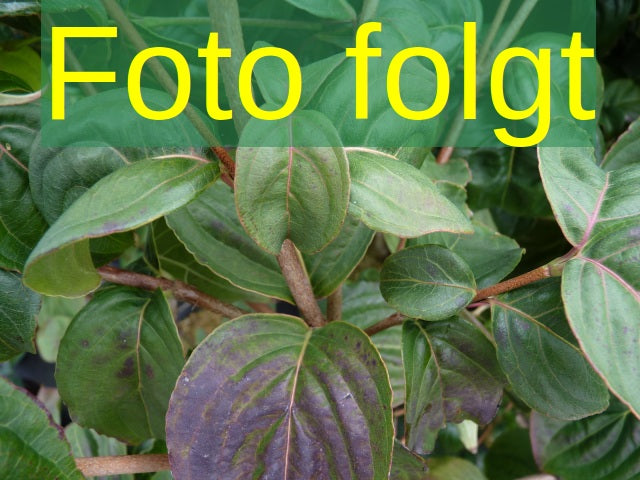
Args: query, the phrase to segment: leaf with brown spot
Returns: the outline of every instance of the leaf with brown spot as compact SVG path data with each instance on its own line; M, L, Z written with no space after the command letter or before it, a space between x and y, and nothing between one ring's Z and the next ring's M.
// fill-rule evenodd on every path
M167 418L167 441L173 473L176 479L285 478L289 480L319 478L388 479L394 434L392 419L389 379L379 354L367 336L354 326L340 321L322 328L310 329L298 318L279 315L246 315L219 327L194 351L180 377L172 397Z
M61 395L75 421L85 427L93 428L100 433L138 444L147 438L164 438L164 419L170 395L184 362L182 348L168 304L161 291L150 293L123 287L109 287L98 292L73 320L61 342L58 359L56 377Z

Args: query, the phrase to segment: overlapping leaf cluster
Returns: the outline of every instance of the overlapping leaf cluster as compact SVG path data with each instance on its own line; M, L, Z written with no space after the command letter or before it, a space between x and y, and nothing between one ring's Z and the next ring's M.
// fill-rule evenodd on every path
M385 46L435 45L454 63L464 20L482 22L484 5L477 0L379 2L336 0L240 1L246 45L289 44L301 34L274 28L276 20L303 9L308 21L297 24L310 38L293 42L305 76L302 106L291 118L270 124L249 121L240 132L212 124L215 135L238 137L234 180L210 151L161 145L164 137L199 145L201 137L185 115L144 129L104 92L75 90L69 114L86 119L85 128L96 129L96 111L119 120L100 132L102 147L73 144L78 131L63 131L70 147L44 148L40 123L40 60L32 35L39 2L6 2L0 5L0 195L0 361L36 350L55 365L58 390L74 421L63 433L26 393L0 381L0 468L3 478L81 478L70 457L149 451L148 440L166 440L174 478L484 478L480 460L464 449L484 451L484 472L492 478L516 478L543 471L568 478L632 479L640 472L638 437L640 409L640 135L637 84L609 68L599 134L591 148L459 149L447 163L436 162L436 150L405 147L411 135L433 135L447 124L385 128L390 109L385 96L374 94L384 82L373 73L370 111L379 122L353 123L354 66L339 52L353 41L354 24L374 18L386 18ZM176 280L248 312L238 319L216 318L220 326L186 354L175 322L181 319L170 289L152 291L101 282L105 264L149 277ZM128 16L147 42L173 46L195 61L196 44L209 29L209 13L218 3L195 0L186 7L164 1L129 6ZM281 267L283 242L291 240L323 312L341 296L340 320L312 329L299 316L263 312L295 301L291 286ZM276 66L265 61L256 68L256 94L266 103L281 103L285 91ZM406 100L419 104L434 87L429 67L415 62L406 85ZM548 278L488 299L483 292L506 278L541 266ZM50 1L53 10L109 22L102 2ZM627 24L632 2L602 1L601 28L606 32ZM119 66L105 48L105 59L77 53L80 64ZM372 136L398 148L378 150L342 146L367 143ZM568 138L585 134L568 123L558 123L553 134ZM619 37L603 36L607 56L615 56ZM162 104L168 98L159 86L146 97ZM384 319L396 319L393 327L368 335ZM175 20L183 13L203 19L187 24ZM133 135L138 148L121 148ZM25 461L41 470L25 470Z

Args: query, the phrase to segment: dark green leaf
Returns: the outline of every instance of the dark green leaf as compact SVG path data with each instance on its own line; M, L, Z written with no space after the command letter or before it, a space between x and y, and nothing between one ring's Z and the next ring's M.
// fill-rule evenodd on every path
M351 202L352 210L366 225L375 230L408 238L416 237L434 232L445 231L455 233L472 233L472 227L463 213L441 194L427 175L392 156L377 151L362 149L349 149L348 153L352 182Z
M498 436L489 449L485 458L485 470L487 477L493 480L510 480L524 478L538 473L538 469L534 460L528 430L521 428L517 428L509 430Z
M239 289L223 278L217 275L209 268L198 261L185 247L167 225L163 218L153 224L153 234L154 254L159 264L161 271L169 273L174 278L194 286L203 292L225 302L231 302L252 297L252 293ZM204 194L190 205L200 201L207 193ZM216 252L209 243L209 252ZM229 258L225 256L224 261L229 263ZM172 216L181 214L175 212ZM253 295L256 299L261 297ZM216 188L215 184L210 188Z
M428 469L426 461L422 458L405 448L401 443L396 440L394 444L391 472L389 478L391 480L429 480Z
M56 425L44 408L26 393L0 377L0 476L5 479L36 480L83 480L83 476L76 468L69 446L60 427Z
M393 441L391 409L391 392L386 371L379 355L365 334L349 324L337 322L318 329L310 329L298 318L274 315L250 315L225 323L212 333L193 353L177 383L167 418L167 437L173 471L177 478L208 478L214 472L222 478L250 478L259 476L290 479L335 478L388 479Z
M148 438L165 438L165 414L171 393L184 362L182 347L169 306L162 292L148 293L124 287L110 287L98 292L88 305L74 318L61 343L58 358L56 378L61 397L68 406L73 419L82 426L92 428L103 434L133 443L139 443ZM92 392L90 402L86 392Z
M636 120L629 128L627 132L620 137L606 155L602 163L602 167L608 171L614 171L632 165L640 163L640 120Z
M502 382L494 348L486 337L472 325L460 319L453 319L442 322L432 323L415 320L405 321L403 328L403 356L406 375L406 414L407 444L410 449L419 453L426 453L432 450L439 430L448 422L458 423L468 419L482 425L489 423L495 415L502 395Z
M302 111L284 120L272 122L253 120L244 130L236 156L237 166L235 181L235 195L239 217L250 236L263 248L274 255L280 253L283 241L289 237L303 253L314 253L320 251L337 236L347 213L349 197L349 165L336 130L324 116L316 112ZM279 145L276 147L261 147L261 145Z
M496 284L513 271L522 258L523 251L514 240L490 229L475 221L471 223L474 229L474 235L464 235L445 233L435 233L407 242L407 246L430 244L440 245L459 255L471 269L474 275L478 288L484 288Z
M81 296L93 290L99 285L100 277L95 270L89 252L89 239L132 230L185 205L216 179L219 172L216 164L206 164L187 158L174 157L160 160L154 159L138 162L115 172L94 185L67 210L47 232L29 258L25 271L25 283L43 294L74 297Z
M608 407L609 396L607 387L594 371L580 350L566 320L562 303L559 279L550 279L520 289L492 300L493 332L497 345L498 360L515 393L532 408L549 416L567 420L578 419L601 412Z
M546 471L565 480L629 480L637 478L640 473L640 421L616 401L605 413L573 422L564 422L548 419L541 415L534 413L531 420L533 446L536 458Z
M478 468L472 463L464 459L452 457L435 457L428 460L428 465L430 470L429 475L429 480L486 480L486 478Z
M40 108L36 105L31 104L17 107L0 107L0 267L8 269L22 271L24 264L30 253L46 230L47 225L33 201L29 184L30 152L31 146L39 128Z
M445 319L454 315L469 304L476 293L476 284L470 268L458 255L438 245L425 245L405 249L389 257L383 265L380 287L383 297L396 310L410 317L433 321Z
M40 308L40 296L24 286L20 275L0 269L0 361L7 360L23 352L30 352L35 353L34 342L36 323L36 316Z

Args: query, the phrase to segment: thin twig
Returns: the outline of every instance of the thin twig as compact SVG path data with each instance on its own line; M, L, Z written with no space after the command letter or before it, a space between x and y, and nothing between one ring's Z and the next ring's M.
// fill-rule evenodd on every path
M549 266L545 265L527 273L490 287L480 290L472 301L474 303L520 288L527 285L553 276Z
M142 473L149 473L170 470L168 455L164 454L149 454L145 455L110 456L100 457L96 457L76 458L75 461L78 468L85 477L120 475Z
M440 149L436 162L440 165L444 165L448 163L450 160L454 152L454 147L447 146L449 147L444 147Z
M232 319L248 313L232 305L227 304L216 299L183 282L175 281L160 277L154 277L133 272L123 270L108 266L98 268L98 272L103 279L111 283L139 288L146 290L153 291L160 289L172 292L176 299L190 303L197 306Z
M302 259L292 240L286 239L283 243L281 251L277 258L283 274L298 308L307 322L312 327L320 327L325 326L326 322L316 301L308 275Z
M406 247L407 243L407 238L400 238L398 244L396 248L396 252L398 252L402 250Z
M337 290L328 297L327 304L327 320L330 322L336 321L340 321L342 316L342 287L340 286Z
M370 336L372 336L385 330L399 325L402 325L405 319L404 315L396 313L377 323L365 329L365 333Z

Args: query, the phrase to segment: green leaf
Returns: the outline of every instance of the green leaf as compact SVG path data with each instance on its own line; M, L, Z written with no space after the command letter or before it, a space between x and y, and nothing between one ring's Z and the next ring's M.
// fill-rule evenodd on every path
M357 17L356 12L347 0L286 0L287 2L316 16L331 19L345 21L355 21Z
M487 338L472 325L461 319L455 319L434 323L408 319L403 326L403 356L406 375L406 387L407 391L405 424L407 432L407 444L410 449L422 454L432 451L439 430L448 422L458 423L468 419L482 425L488 424L494 417L501 399L503 386L494 348Z
M464 459L453 457L435 457L428 460L428 465L430 469L429 476L429 480L486 480L486 478L478 468L472 463Z
M439 192L427 175L390 155L378 151L362 149L349 149L348 154L352 180L351 205L354 212L368 226L374 230L408 238L416 237L434 232L443 231L455 233L472 233L472 228L468 220L459 209L443 196Z
M616 401L605 413L573 422L562 422L534 413L531 419L532 440L536 458L544 470L565 480L628 480L637 478L640 468L640 421Z
M396 312L387 305L380 293L378 283L369 281L363 281L356 283L343 285L343 301L342 320L357 326L363 330L381 321ZM398 325L378 333L372 337L372 341L380 353L387 369L389 374L393 395L393 408L403 405L405 401L405 377L402 359L402 326Z
M609 394L606 386L594 371L580 350L566 320L562 303L559 279L549 279L520 289L492 300L493 333L497 344L498 360L515 393L532 408L551 417L568 420L574 420L601 412L607 408L609 401Z
M83 476L77 469L71 454L69 445L65 439L61 428L54 423L51 417L42 406L25 392L0 377L0 476L7 479L42 480L83 480Z
M40 308L40 296L24 286L20 275L0 269L0 361L4 361L24 352L35 353L34 340L36 324L36 316Z
M639 152L640 154L640 118L632 123L628 130L619 138L606 155L602 163L602 168L608 171L614 171L632 165L640 163Z
M244 130L236 156L237 168L235 180L235 195L239 217L250 236L264 249L275 256L280 252L283 241L289 237L303 253L316 253L328 245L338 234L347 213L349 194L349 166L337 132L328 120L318 112L302 111L282 121L266 122L253 119ZM278 147L260 147L274 144Z
M637 347L640 336L638 321L640 317L640 262L640 223L637 218L631 218L602 231L590 240L577 257L568 262L564 269L562 283L562 295L569 322L586 356L611 389L636 415L640 417L640 376L637 368L640 363L640 351Z
M161 291L149 293L124 287L110 287L98 292L87 306L80 311L69 327L61 343L56 370L56 378L61 397L68 406L72 418L79 424L103 434L136 444L150 438L165 438L164 420L170 395L184 362L182 348L169 306ZM87 392L92 392L91 401L87 401Z
M463 235L447 233L436 233L415 239L411 239L407 242L407 246L412 246L429 244L440 245L459 255L471 269L474 275L478 288L484 288L496 284L512 272L522 259L523 249L512 239L486 227L473 220L474 235Z
M86 303L85 299L69 299L54 297L44 297L40 311L37 317L38 328L36 332L36 343L38 352L42 359L50 363L56 362L60 342L73 318Z
M497 437L489 449L485 458L485 470L487 477L493 480L510 480L523 478L539 473L532 452L531 443L529 437L529 431L523 428L514 428L506 431Z
M183 208L167 216L167 223L189 252L193 254L198 261L237 287L293 303L292 297L276 259L262 249L248 236L238 218L233 198L233 192L225 185L219 182L205 190L198 198Z
M6 107L0 108L0 175L0 244L0 267L21 272L30 253L46 230L47 224L39 212L33 200L29 184L30 152L34 138L39 130L40 108L31 104L17 107Z
M403 446L397 439L394 443L392 465L389 480L429 480L428 469L426 461Z
M543 148L539 148L540 168L546 192L551 203L556 217L567 239L575 246L582 247L594 235L610 224L621 220L628 221L640 218L640 191L637 187L640 180L640 165L606 173L595 164L594 148ZM567 135L575 135L574 131L568 130Z
M382 269L380 287L383 297L393 308L409 317L433 321L445 319L454 315L469 304L476 294L476 286L473 274L469 267L458 255L438 245L425 245L405 249L389 257L385 262Z
M167 225L163 218L153 224L153 238L154 254L159 264L159 268L174 278L194 286L203 292L225 302L232 302L253 297L250 293L236 287L223 278L217 275L209 268L199 262L185 247ZM214 252L211 244L209 244L209 252ZM191 204L199 202L204 194ZM228 263L229 258L223 258ZM210 188L216 188L215 184Z
M40 90L41 80L41 62L40 57L30 46L24 46L14 50L0 48L0 72L9 74L19 79L23 82L27 84L29 88L28 92L34 92Z
M71 446L73 456L77 458L87 457L112 456L120 456L127 455L127 446L115 439L101 435L91 429L87 429L83 428L77 424L71 423L65 429L65 435ZM133 475L107 476L91 477L95 480L133 480Z
M336 290L352 273L364 257L374 237L374 233L359 220L352 215L348 214L337 238L319 253L311 255L302 255L309 275L315 296L321 298L328 296Z
M357 328L342 322L336 322L322 328L310 329L298 318L276 315L248 315L224 324L217 329L194 351L178 381L172 397L167 420L167 441L174 474L177 478L204 478L214 473L225 478L247 478L266 477L300 479L313 478L341 478L388 479L393 442L393 428L391 412L391 392L386 371L379 355L366 335Z
M95 184L68 209L47 232L30 256L25 269L25 283L35 290L51 296L79 297L95 289L100 284L100 277L95 270L89 252L89 239L132 230L183 206L215 180L219 172L216 164L205 164L192 159L176 157L161 160L153 159L139 162L117 171Z

